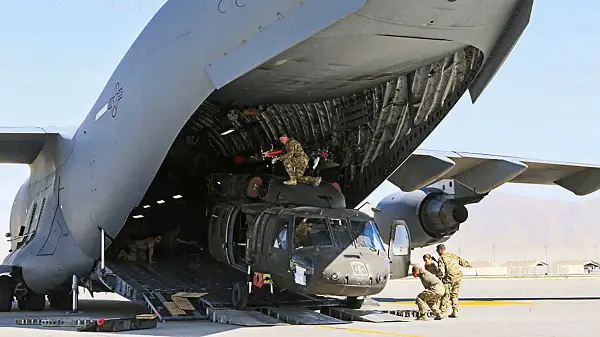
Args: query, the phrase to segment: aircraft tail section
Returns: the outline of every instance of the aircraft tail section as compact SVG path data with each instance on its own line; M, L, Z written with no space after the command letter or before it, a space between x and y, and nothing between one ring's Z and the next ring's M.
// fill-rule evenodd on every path
M46 143L51 138L57 137L58 133L54 132L48 132L42 128L36 127L0 127L0 164L31 164L35 160Z

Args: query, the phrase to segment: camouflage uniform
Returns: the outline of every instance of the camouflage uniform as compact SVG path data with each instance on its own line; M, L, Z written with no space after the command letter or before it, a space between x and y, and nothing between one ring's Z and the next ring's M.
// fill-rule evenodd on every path
M432 263L427 264L427 262L424 266L425 269L437 277L439 274L439 268L436 264L432 262Z
M440 256L438 263L439 271L438 276L444 284L446 289L446 293L441 300L441 311L446 314L450 301L453 310L451 315L448 317L456 317L458 313L458 297L460 289L460 286L463 275L462 271L460 270L460 266L471 267L469 262L454 254L447 252Z
M118 255L117 259L119 260L123 259L132 262L136 262L138 253L138 249L135 245L131 245L128 253L123 249L121 249Z
M437 264L433 262L436 260L432 260L431 263L425 263L424 267L425 269L426 270L432 274L437 278L437 277L439 274L439 269ZM440 297L435 305L435 306L439 308L441 303L441 298L444 296ZM444 289L444 295L445 293L445 287Z
M285 146L285 154L281 155L277 160L281 160L290 178L291 179L283 183L290 185L294 185L298 182L312 184L316 186L322 181L320 177L303 176L307 168L309 160L300 143L294 139L289 138L289 139Z
M419 312L419 319L426 319L427 310L426 309L426 305L430 307L437 319L441 319L441 313L439 308L440 298L444 296L445 290L442 281L433 274L425 269L422 269L418 276L424 287L426 289L417 295L416 302Z

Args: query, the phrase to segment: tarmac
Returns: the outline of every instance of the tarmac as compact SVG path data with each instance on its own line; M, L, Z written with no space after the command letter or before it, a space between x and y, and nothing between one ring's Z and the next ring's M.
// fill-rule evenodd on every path
M156 329L121 332L117 334L145 336L238 336L242 334L249 337L270 335L290 337L313 335L328 337L393 336L416 337L459 336L463 337L496 336L526 337L553 336L600 336L600 328L594 323L600 315L600 278L554 278L550 279L465 279L461 287L460 315L457 319L449 318L439 321L413 321L390 323L371 323L355 322L347 324L327 326L281 326L245 328L223 324L205 322L195 323L177 323L159 324ZM47 310L41 313L23 312L16 310L0 315L0 336L40 336L65 337L81 333L72 328L47 328L36 326L19 326L15 324L15 318L69 316L62 312ZM114 294L95 294L96 299L89 299L90 295L82 294L80 300L81 317L120 317L149 312L146 308L134 304ZM422 288L419 280L400 280L391 282L382 293L375 297L384 306L415 308L414 297ZM116 333L87 333L90 336L108 336Z

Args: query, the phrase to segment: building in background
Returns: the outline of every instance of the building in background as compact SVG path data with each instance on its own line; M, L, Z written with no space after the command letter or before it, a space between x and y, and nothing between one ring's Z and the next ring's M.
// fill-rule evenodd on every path
M557 261L551 264L549 269L549 273L551 274L570 275L583 274L600 273L600 263L590 260L566 260L564 261Z
M471 261L472 268L461 268L465 276L507 276L507 268L496 263L489 261Z
M500 265L507 268L507 276L518 276L541 275L545 275L549 273L549 266L546 262L539 260L530 260L526 261L508 261Z
M590 261L592 260L588 261L584 264L584 272L589 274L594 273L600 274L600 263L595 261Z

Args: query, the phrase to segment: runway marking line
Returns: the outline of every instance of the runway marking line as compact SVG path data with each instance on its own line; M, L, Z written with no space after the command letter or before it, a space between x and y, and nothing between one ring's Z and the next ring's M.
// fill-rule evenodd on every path
M496 300L498 301L492 300L482 300L480 301L472 300L470 301L459 301L459 306L484 306L507 305L529 305L534 304L534 302L528 301L508 301ZM395 304L414 305L414 301L398 301L396 302L389 302L385 304Z
M352 332L368 333L373 334L392 336L409 337L425 337L423 336L411 334L407 334L392 332L375 330L371 330L354 328L347 328L341 327L327 326L323 325L321 326L315 326L313 327L320 328L330 329L337 330L342 330Z

